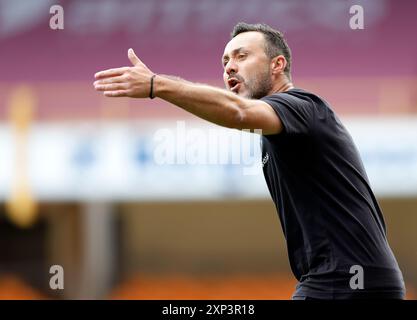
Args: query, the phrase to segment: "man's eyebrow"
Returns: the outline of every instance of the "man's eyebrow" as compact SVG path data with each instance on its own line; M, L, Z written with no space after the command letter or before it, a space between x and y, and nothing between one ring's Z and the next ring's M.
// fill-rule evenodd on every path
M231 54L232 56L237 54L245 49L244 47L240 47L238 48L237 48L233 50L232 50ZM226 54L224 56L223 54L222 60L222 64L226 59L227 57L228 59L228 55Z

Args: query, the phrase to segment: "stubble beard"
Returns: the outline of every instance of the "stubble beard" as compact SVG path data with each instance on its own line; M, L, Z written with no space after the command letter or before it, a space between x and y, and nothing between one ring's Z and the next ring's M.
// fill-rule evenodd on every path
M247 82L247 87L248 91L247 98L252 99L259 99L268 95L272 89L273 86L269 70L269 68L266 68L266 69L261 72L260 72L254 76L251 80Z

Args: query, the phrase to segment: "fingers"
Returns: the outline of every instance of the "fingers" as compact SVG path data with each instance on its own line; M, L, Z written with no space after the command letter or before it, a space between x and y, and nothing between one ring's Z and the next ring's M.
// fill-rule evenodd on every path
M128 57L131 62L134 66L138 64L142 63L139 58L138 58L134 52L134 51L131 47L128 51Z
M94 84L94 86L103 84L118 83L126 82L126 76L121 75L123 76L118 76L105 78L100 80L96 80L93 84Z
M128 57L130 61L134 66L132 67L127 67L115 68L102 71L95 73L95 79L94 86L97 91L103 92L104 96L111 97L131 97L140 98L148 96L148 84L149 78L152 74L152 73L135 54L131 47L128 51Z
M119 90L115 91L105 91L103 94L107 97L125 97L129 96L129 91L127 90Z
M96 73L95 76L96 79L101 79L109 77L119 76L121 75L129 69L129 67L123 67L119 68L115 68L102 71Z
M126 90L128 87L129 86L125 83L112 83L108 84L95 84L95 89L98 91L111 91L122 90Z

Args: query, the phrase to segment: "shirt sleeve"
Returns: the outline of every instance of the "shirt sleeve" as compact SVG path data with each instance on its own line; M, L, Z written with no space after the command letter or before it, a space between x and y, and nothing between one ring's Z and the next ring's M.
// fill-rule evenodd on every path
M284 93L279 93L261 98L261 100L269 104L274 110L282 122L284 129L283 133L292 135L297 134L306 134L311 131L314 119L313 106L306 101L296 98Z

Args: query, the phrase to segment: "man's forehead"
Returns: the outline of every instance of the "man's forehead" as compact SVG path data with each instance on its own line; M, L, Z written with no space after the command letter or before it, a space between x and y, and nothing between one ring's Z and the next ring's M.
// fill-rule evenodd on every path
M264 37L262 33L255 31L244 32L239 34L232 39L226 44L223 55L229 55L235 50L240 48L245 49L253 49L251 50L259 49L263 50L264 42Z

